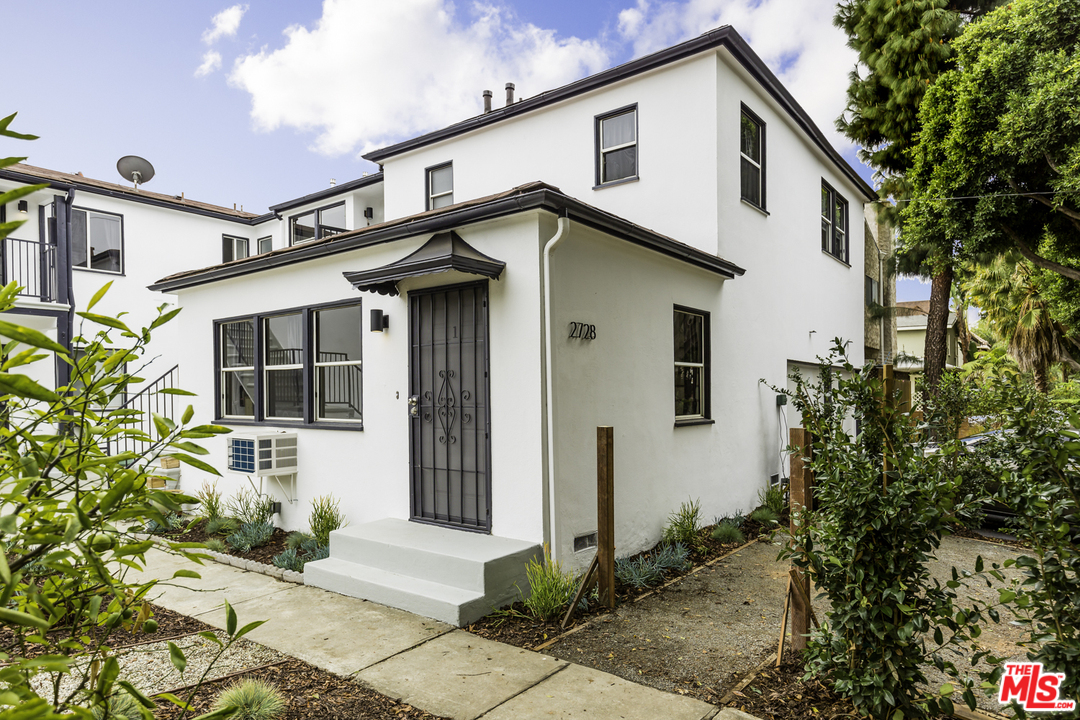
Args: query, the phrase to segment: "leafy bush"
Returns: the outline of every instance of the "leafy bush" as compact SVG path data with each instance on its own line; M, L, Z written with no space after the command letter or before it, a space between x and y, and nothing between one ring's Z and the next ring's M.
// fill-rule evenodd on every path
M743 544L745 541L745 537L740 528L727 522L722 522L715 526L711 534L713 539L725 544Z
M225 508L221 492L217 489L216 482L212 484L204 482L202 488L196 495L199 501L201 508L201 514L207 521L213 521L223 517Z
M534 557L527 564L526 573L530 589L529 596L524 599L524 605L533 616L546 621L554 619L567 607L572 600L577 588L575 576L571 573L564 573L560 563L551 559L548 547L545 543L544 552L544 561L541 565Z
M329 536L332 531L342 528L346 525L345 519L339 508L339 503L331 494L315 498L312 503L312 509L309 518L309 525L311 529L311 533L321 546L329 546Z
M241 525L240 529L225 539L236 551L243 553L266 544L271 538L275 528L270 522L252 522Z
M301 548L306 541L311 540L315 540L313 536L307 533L293 531L286 538L286 547L290 549L297 550Z
M728 524L741 529L747 517L741 512L737 511L732 516L725 515L714 518L714 525Z
M680 542L666 544L662 544L653 550L650 558L665 576L672 572L682 572L693 566L689 556L689 549Z
M108 720L143 720L144 716L141 704L130 694L124 692L115 694L108 699L107 709L101 705L94 707L92 713L94 720L103 720L107 715Z
M698 534L701 529L701 521L700 502L696 500L690 500L682 503L679 510L669 515L667 526L663 529L663 540L668 543L679 542L689 546L696 546L698 542Z
M149 534L160 535L175 531L184 527L186 520L179 512L174 512L170 511L165 513L161 519L152 519L144 525L143 531Z
M227 553L228 549L226 542L218 538L211 538L204 541L204 544L208 550L220 553Z
M205 534L214 535L229 535L239 530L240 524L235 518L223 517L218 517L208 521L204 528Z
M235 720L274 720L282 714L286 705L286 699L278 689L268 682L258 679L245 679L234 684L222 691L215 700L212 707L216 710L235 707L239 710L231 717Z
M778 514L774 512L771 508L762 506L758 508L751 513L749 517L750 520L766 525L773 525L778 523L780 518Z
M319 545L314 537L301 533L291 533L287 539L287 549L274 557L272 561L275 566L298 572L303 572L305 563L330 557L328 547Z
M270 523L274 513L274 501L271 496L258 493L252 488L242 487L235 497L231 498L226 504L229 513L242 524L259 523Z
M639 590L655 586L664 580L664 570L648 556L643 555L631 558L620 558L615 561L615 576L619 582Z
M769 509L778 516L782 516L785 509L785 493L781 486L777 485L760 489L758 496L760 505Z

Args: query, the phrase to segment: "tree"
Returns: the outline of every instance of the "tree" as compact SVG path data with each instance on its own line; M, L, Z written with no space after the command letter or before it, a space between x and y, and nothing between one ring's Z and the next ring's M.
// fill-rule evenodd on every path
M919 106L928 87L940 74L952 68L955 56L950 43L960 34L965 22L994 6L1000 0L842 0L833 21L848 34L848 45L858 52L860 64L868 71L864 77L857 67L850 75L847 107L836 127L863 147L858 157L876 170L881 198L903 201L909 197L907 176L912 164L911 151L920 130ZM953 280L952 254L948 246L930 237L915 245L904 238L901 252L908 254L910 269L932 280L925 351L925 387L932 392L945 366L950 291Z
M913 154L914 164L909 174L913 199L903 211L905 237L913 243L941 240L963 258L1015 250L1036 266L1074 281L1080 281L1080 126L1076 109L1080 104L1080 0L1014 0L974 24L956 41L957 67L943 74L927 92L920 113L921 130Z

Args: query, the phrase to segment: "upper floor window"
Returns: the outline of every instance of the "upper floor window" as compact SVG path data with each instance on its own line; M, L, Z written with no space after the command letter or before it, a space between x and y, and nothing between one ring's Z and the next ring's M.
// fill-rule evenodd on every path
M636 178L638 174L637 161L637 105L621 109L596 117L596 184L600 185L626 179Z
M848 263L848 202L823 180L821 190L821 235L822 251L830 254L843 262Z
M122 216L87 209L73 208L71 218L71 249L73 266L88 269L119 273L123 271L123 233Z
M880 291L880 286L878 280L869 276L865 276L865 305L868 307L875 303L880 304L881 300L879 295Z
M223 251L222 262L228 262L239 259L247 258L249 255L249 240L245 238L235 237L225 235L223 238Z
M452 163L446 163L442 165L431 167L426 170L426 182L427 188L426 209L430 210L445 207L453 204L453 168Z
M257 239L257 254L264 254L273 251L273 240L272 235Z
M744 106L742 110L740 131L741 181L741 196L743 200L761 209L765 208L765 123Z
M709 313L675 306L674 313L674 400L676 421L683 420L705 419L709 417Z
M337 204L304 213L305 214L290 217L290 244L294 245L305 242L326 237L346 231L345 204L342 202Z

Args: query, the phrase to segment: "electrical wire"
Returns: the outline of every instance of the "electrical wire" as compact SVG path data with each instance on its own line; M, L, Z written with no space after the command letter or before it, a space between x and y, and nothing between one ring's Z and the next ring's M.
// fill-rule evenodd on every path
M1039 195L1053 195L1069 191L1040 191L1038 192L1016 193L1003 193L982 195L922 198L896 199L892 201L897 204L902 203L908 203L922 201L947 200L964 200L1003 197L1027 197Z

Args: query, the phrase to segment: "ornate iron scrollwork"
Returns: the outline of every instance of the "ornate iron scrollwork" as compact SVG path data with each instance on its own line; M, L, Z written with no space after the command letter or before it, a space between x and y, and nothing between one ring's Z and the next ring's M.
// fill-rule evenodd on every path
M438 414L443 434L439 437L439 442L444 444L448 443L452 444L456 442L456 437L451 434L456 417L456 399L452 385L452 380L456 374L452 369L438 372L443 381L439 391L438 400Z

